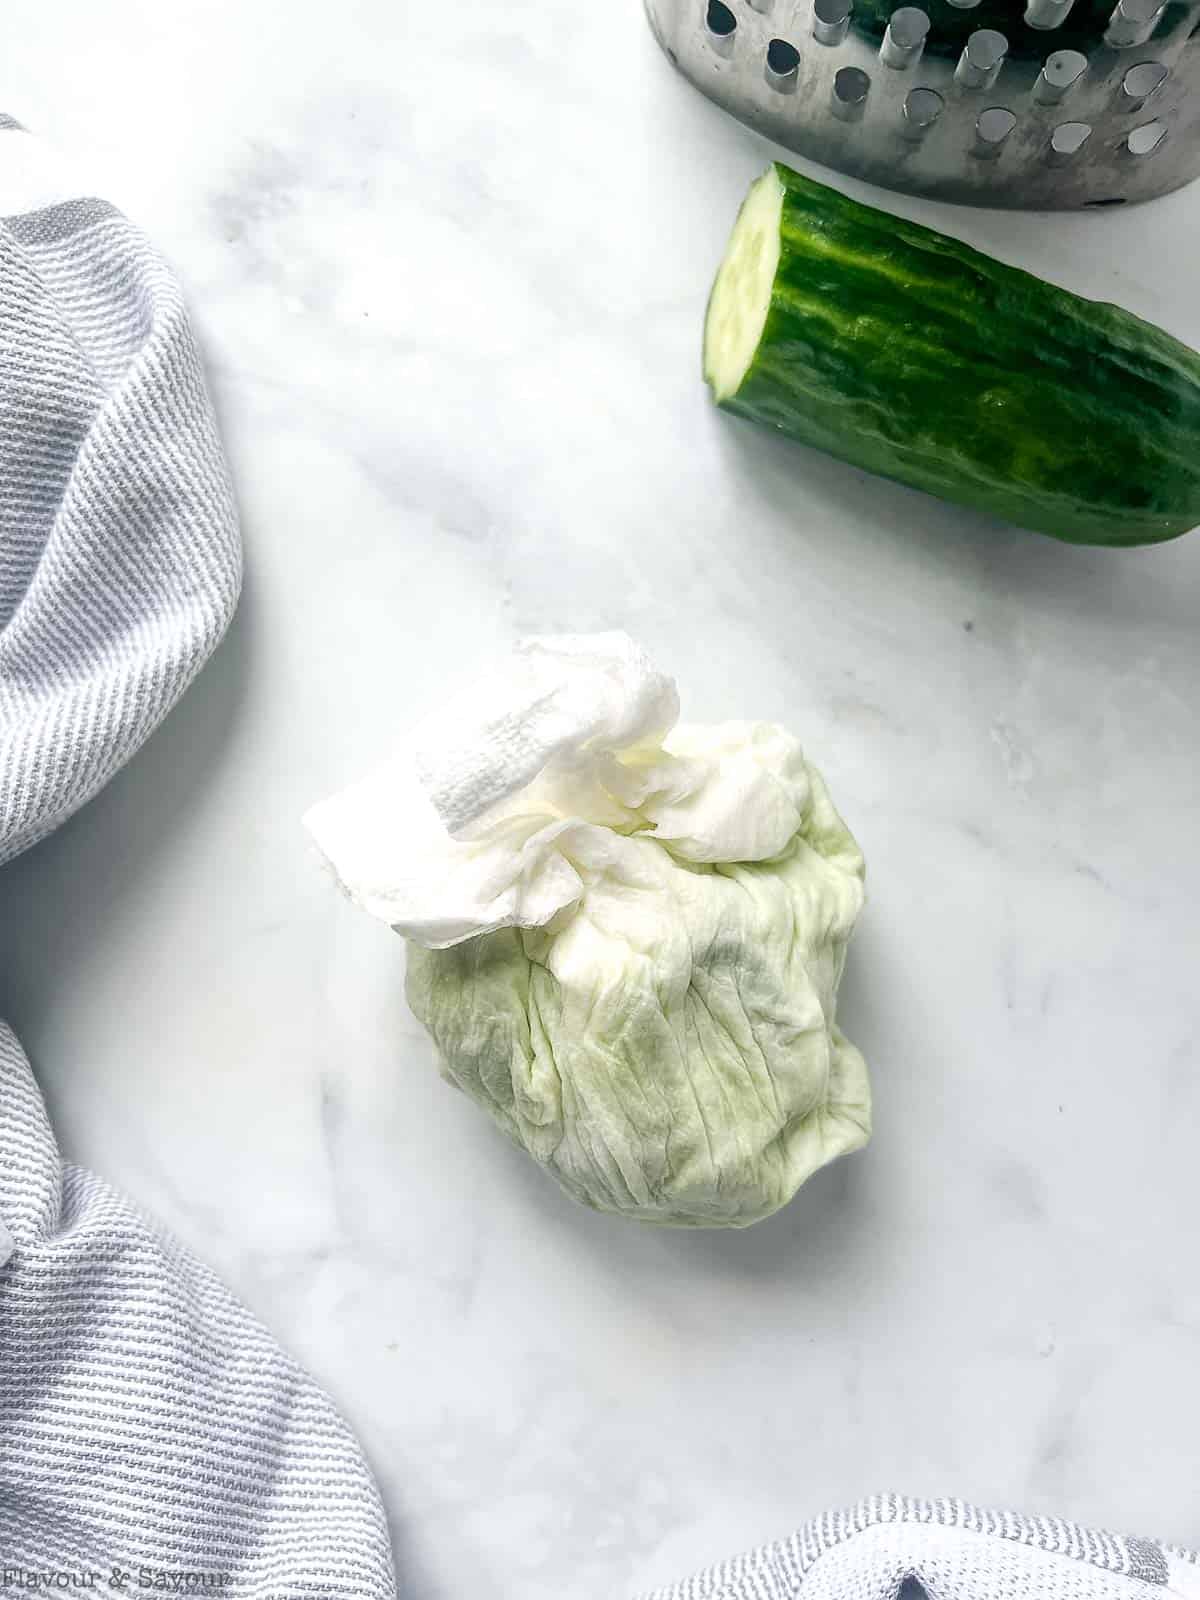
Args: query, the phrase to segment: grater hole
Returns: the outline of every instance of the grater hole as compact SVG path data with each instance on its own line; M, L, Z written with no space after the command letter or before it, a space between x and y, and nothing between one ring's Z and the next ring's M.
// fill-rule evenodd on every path
M1109 197L1085 202L1085 207L1089 209L1098 209L1119 206L1126 204L1127 202L1125 197Z
M991 88L995 84L1008 53L1009 45L1006 36L993 29L980 29L970 35L958 63L955 74L956 82L964 88L973 89Z
M814 0L812 31L818 42L827 45L838 45L844 40L849 29L852 11L852 0Z
M731 9L721 0L708 0L706 16L706 25L710 33L721 39L730 38L737 29L737 19Z
M963 10L968 10L975 9L979 4L981 0L948 0L948 3L956 9Z
M1029 0L1025 14L1025 23L1035 30L1048 31L1058 28L1066 19L1075 0Z
M1091 125L1083 122L1067 122L1055 128L1051 137L1051 148L1054 154L1061 157L1073 157L1081 151L1092 135L1093 129Z
M781 94L794 93L798 83L798 70L800 59L798 50L786 40L774 37L768 44L764 76L769 87Z
M889 30L896 45L903 50L912 50L924 43L931 25L929 15L918 7L903 7L892 14L889 25Z
M1122 93L1127 102L1141 105L1161 88L1169 75L1168 67L1159 62L1144 62L1131 67L1125 74L1122 84Z
M1000 156L1017 124L1017 116L1006 107L996 106L984 110L976 121L974 142L970 150L971 157L983 161L995 160Z
M1139 127L1129 134L1125 142L1125 146L1131 155L1141 158L1153 154L1162 144L1166 136L1167 126L1160 119Z
M1086 74L1088 67L1087 57L1075 50L1063 50L1052 53L1045 62L1034 89L1034 98L1037 103L1046 105L1058 103L1065 98Z
M983 71L991 71L1002 63L1008 51L1008 40L1003 34L995 30L983 29L972 34L966 46L966 53L971 64Z
M921 137L939 120L945 103L940 94L928 88L916 88L909 93L905 100L903 110L907 128Z
M846 66L837 72L834 82L834 94L836 99L847 105L857 105L863 103L869 94L871 83L869 75L860 69Z
M892 13L881 45L880 56L886 67L902 69L915 65L922 55L931 24L928 14L918 7L904 6Z
M1120 0L1111 16L1103 42L1113 48L1125 48L1144 43L1154 34L1167 8L1166 0Z
M831 104L834 115L844 122L857 122L862 118L871 88L871 79L867 73L856 67L843 67L836 73L832 89Z
M780 38L773 38L769 43L767 51L767 67L774 76L784 77L794 75L798 68L800 59L798 50L790 43Z
M1070 50L1054 52L1046 61L1044 69L1048 81L1056 87L1065 89L1073 85L1086 71L1088 63L1086 56L1079 52Z
M979 140L986 146L999 146L1007 140L1017 125L1017 117L1010 109L1002 107L994 107L983 111L977 121L976 127Z

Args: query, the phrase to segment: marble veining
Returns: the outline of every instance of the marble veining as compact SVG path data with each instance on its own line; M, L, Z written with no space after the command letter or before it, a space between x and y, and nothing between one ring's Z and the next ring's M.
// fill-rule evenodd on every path
M1200 1544L1194 1483L1200 1433L1196 1013L1200 879L1200 537L1141 553L1073 550L940 505L713 414L697 374L703 302L735 208L768 149L670 73L637 8L310 0L46 7L12 0L5 12L4 108L52 136L156 236L187 284L237 480L249 557L246 599L229 641L165 728L102 797L60 834L0 876L0 1007L28 1046L67 1151L124 1186L209 1260L330 1388L360 1431L389 1503L403 1592L416 1600L632 1593L877 1489L966 1496ZM373 763L393 733L521 632L625 626L680 677L690 716L776 718L797 730L868 853L870 902L846 977L842 1014L874 1069L878 1133L869 1151L819 1175L784 1214L742 1235L661 1233L579 1211L437 1075L404 1001L401 943L338 900L298 826L302 810ZM1135 211L1052 219L890 203L1199 342L1200 190Z

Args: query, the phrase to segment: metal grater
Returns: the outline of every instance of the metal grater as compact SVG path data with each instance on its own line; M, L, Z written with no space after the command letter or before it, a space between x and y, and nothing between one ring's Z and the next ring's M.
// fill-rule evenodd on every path
M927 9L879 0L645 0L652 28L671 61L706 95L759 132L812 160L882 186L957 202L1009 208L1056 209L1110 206L1158 197L1200 175L1200 0L1096 0L926 0Z

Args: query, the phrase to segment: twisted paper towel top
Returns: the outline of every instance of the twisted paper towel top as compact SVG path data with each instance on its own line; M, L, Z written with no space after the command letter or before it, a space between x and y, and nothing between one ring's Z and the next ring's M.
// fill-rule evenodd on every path
M502 927L544 927L579 902L597 875L638 873L634 838L651 838L678 860L697 864L766 860L784 850L802 822L811 793L800 745L781 728L759 722L680 727L677 687L626 634L532 638L415 729L406 746L372 776L311 809L304 822L354 902L423 946L442 948Z

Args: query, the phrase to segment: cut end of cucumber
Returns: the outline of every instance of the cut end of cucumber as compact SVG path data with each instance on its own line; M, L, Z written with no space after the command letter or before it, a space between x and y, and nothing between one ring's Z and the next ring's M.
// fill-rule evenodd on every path
M737 393L752 363L766 324L780 252L780 235L784 190L774 165L751 187L737 219L710 297L704 333L703 371L718 404Z

